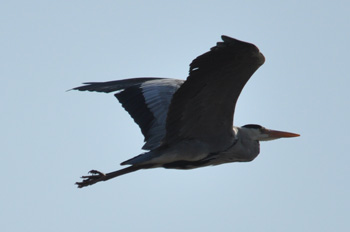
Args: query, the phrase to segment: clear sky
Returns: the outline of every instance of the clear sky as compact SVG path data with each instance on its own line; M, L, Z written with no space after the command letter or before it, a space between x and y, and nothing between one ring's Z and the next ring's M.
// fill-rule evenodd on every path
M349 72L350 30L349 1L276 1L83 1L3 1L0 8L0 51L1 105L0 162L1 168L0 231L83 231L87 232L106 231L166 231L170 232L187 231L209 232L214 231L287 231L350 231L350 185L349 123L350 113ZM266 62L254 75L243 90L236 109L235 125L260 124L269 128L299 133L302 137L261 143L261 154L251 163L236 163L187 171L158 169L141 171L79 190L72 184L91 169L112 171L120 168L119 163L142 152L143 138L137 126L111 94L65 91L88 81L104 81L135 77L170 77L183 79L187 77L190 62L216 44L222 34L256 44L266 58Z

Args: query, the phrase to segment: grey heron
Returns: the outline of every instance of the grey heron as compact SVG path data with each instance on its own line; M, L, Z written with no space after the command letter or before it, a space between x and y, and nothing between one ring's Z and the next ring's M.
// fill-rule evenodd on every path
M182 80L165 78L136 78L105 82L87 82L84 86L73 88L73 90L102 92L106 93L115 92L115 96L139 126L146 142L142 148L147 151L135 157L120 163L129 167L105 174L96 170L91 170L87 176L82 176L83 181L75 183L80 188L142 169L147 169L160 167L172 169L190 169L233 162L246 162L254 160L260 152L259 141L266 141L286 137L298 137L298 134L267 129L259 125L251 124L239 127L233 125L233 118L236 102L244 86L256 70L264 63L265 59L263 55L255 45L222 35L222 41L205 53L194 59L190 65L189 75L186 81Z

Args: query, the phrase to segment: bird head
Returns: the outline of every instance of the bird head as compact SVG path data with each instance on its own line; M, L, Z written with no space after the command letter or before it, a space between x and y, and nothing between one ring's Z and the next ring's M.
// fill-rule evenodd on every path
M279 131L268 129L265 128L259 125L253 124L244 125L244 126L240 128L247 134L250 139L258 141L266 141L273 140L281 138L297 137L301 135L289 132Z

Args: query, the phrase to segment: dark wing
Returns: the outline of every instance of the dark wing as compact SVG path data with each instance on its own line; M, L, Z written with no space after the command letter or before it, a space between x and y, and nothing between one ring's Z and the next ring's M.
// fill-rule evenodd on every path
M232 138L233 115L236 103L242 89L254 72L264 63L265 59L258 49L255 45L234 39L226 36L222 36L223 42L220 42L208 52L198 57L191 63L189 76L185 82L175 94L170 105L166 125L166 136L163 144L170 144L175 143L184 139L196 139L205 142L213 151L229 144Z
M151 150L157 148L160 144L165 135L165 131L166 117L171 100L174 93L181 85L185 81L181 80L160 78L135 78L129 79L106 82L90 82L83 86L75 88L72 90L89 91L104 92L106 93L118 91L115 95L124 108L139 126L145 138L145 142L146 142L142 149Z

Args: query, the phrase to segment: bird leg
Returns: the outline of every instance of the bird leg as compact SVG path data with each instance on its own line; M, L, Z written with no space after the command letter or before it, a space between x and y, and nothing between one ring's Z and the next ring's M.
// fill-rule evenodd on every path
M107 173L106 174L96 170L92 170L88 173L92 175L83 176L80 178L84 179L80 182L76 182L75 184L78 185L78 188L82 188L96 183L102 181L106 181L108 180L116 177L122 175L132 172L142 169L152 168L154 166L152 165L146 165L138 166L135 165L119 170L113 172Z

